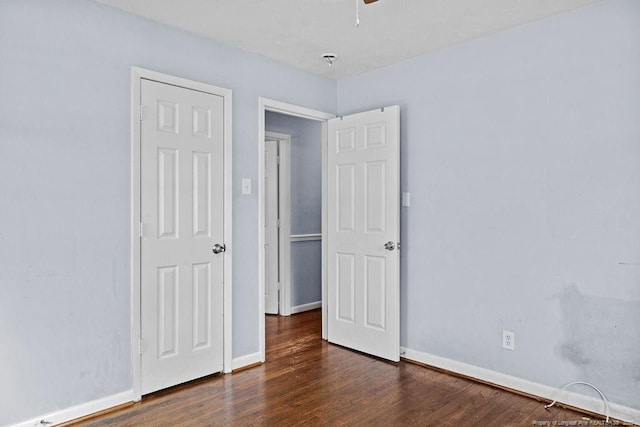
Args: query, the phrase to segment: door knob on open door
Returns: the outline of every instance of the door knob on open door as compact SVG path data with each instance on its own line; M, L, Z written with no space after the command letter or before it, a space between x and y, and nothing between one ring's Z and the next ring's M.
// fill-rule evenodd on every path
M226 245L221 245L216 243L213 247L212 250L213 253L216 254L222 253L226 251Z
M395 248L395 244L393 242L389 241L390 242L385 243L384 248L389 251L393 251Z

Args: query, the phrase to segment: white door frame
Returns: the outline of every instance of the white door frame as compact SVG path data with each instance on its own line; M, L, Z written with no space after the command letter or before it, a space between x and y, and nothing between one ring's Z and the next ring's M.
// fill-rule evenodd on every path
M291 209L290 190L291 186L290 177L290 159L291 135L273 132L265 132L265 140L274 140L278 141L280 162L279 165L278 187L279 201L279 215L280 225L278 233L279 237L279 254L278 258L280 273L280 288L278 304L278 314L286 316L291 315L291 286L290 273L291 269L290 254L291 233L290 230L290 213ZM285 190L286 197L283 197L283 187ZM259 182L264 183L264 178ZM265 200L265 211L266 209L266 198Z
M265 147L264 143L266 134L265 127L265 112L269 111L322 122L322 337L326 340L326 312L327 308L326 301L327 288L326 283L326 225L327 221L326 208L326 175L327 159L326 155L327 141L327 120L335 118L335 115L259 96L258 105L258 164L259 200L258 227L259 235L258 239L259 257L259 284L258 288L259 306L258 312L259 338L259 350L261 363L265 361L265 315L264 308L265 270L264 247L265 239L264 216L265 208L264 179L265 175L264 158Z
M232 90L226 89L137 67L131 67L131 217L131 303L133 396L136 401L141 400L141 369L140 346L141 326L140 311L141 297L140 214L140 192L141 176L140 169L141 153L140 146L141 132L140 128L141 106L141 80L146 79L221 96L224 100L224 216L224 227L226 251L224 255L223 314L223 369L225 373L231 372L232 366L232 255L233 249L232 240Z

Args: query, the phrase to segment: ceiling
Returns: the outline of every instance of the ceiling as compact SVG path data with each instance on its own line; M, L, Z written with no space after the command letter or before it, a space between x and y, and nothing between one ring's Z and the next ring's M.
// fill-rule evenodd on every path
M600 0L382 0L366 6L360 1L360 26L356 27L356 0L96 0L102 3L251 52L256 53L309 72L335 79L357 75L366 71L440 49L455 44L590 4ZM320 57L327 52L338 54L338 61L331 67Z

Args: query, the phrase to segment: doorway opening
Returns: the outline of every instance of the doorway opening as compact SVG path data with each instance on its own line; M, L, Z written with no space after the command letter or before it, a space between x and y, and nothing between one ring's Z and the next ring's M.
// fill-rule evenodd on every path
M399 106L390 106L334 118L330 115L280 102L260 98L259 103L259 272L259 362L265 362L265 289L267 266L265 247L267 241L265 222L267 205L265 195L266 122L268 113L277 113L286 117L275 116L285 121L294 120L289 116L317 121L321 123L321 209L315 208L315 212L321 211L321 290L322 338L336 344L393 361L398 361L400 356L399 257L400 239L399 208L399 170L400 112ZM288 244L293 245L290 233ZM292 178L293 183L301 178ZM280 238L286 244L287 238Z
M265 314L288 315L319 308L322 302L321 285L322 180L321 162L322 154L322 124L317 121L267 111L265 121L266 131L265 142L265 178L264 182L265 204Z
M326 161L327 122L333 115L260 97L259 106L259 235L259 294L260 300L259 319L260 349L261 361L265 362L265 312L284 316L322 307L323 338L325 338L326 287L325 254L326 243L324 239L326 214L324 210L326 187L325 169Z

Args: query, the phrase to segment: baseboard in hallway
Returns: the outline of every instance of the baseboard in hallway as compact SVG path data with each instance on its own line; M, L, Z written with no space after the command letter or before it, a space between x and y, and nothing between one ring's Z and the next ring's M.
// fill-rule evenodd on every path
M316 301L311 303L300 305L293 307L291 307L291 314L294 314L303 312L316 309L321 308L322 304L322 302L320 301Z

